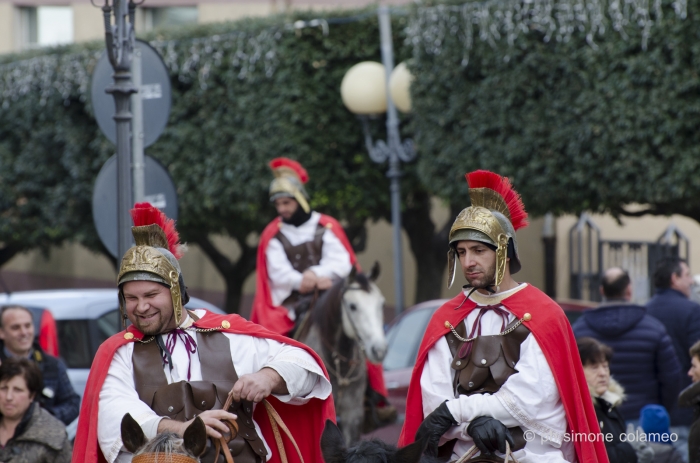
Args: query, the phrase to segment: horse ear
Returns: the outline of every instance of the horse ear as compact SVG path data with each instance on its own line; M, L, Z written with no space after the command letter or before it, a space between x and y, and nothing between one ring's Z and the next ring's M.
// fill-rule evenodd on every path
M327 420L322 435L320 444L325 463L345 463L346 457L346 450L344 437L339 428L330 420Z
M379 261L375 261L375 262L371 270L370 276L369 277L370 281L376 282L380 274L380 270L381 270Z
M424 449L423 442L417 441L398 450L394 456L393 461L403 463L418 463L423 453Z
M206 449L207 440L206 427L201 418L197 416L192 423L188 426L183 435L184 447L192 454L197 457L203 454Z
M124 446L129 452L134 453L146 444L147 440L143 431L139 424L133 419L129 413L124 415L121 424L121 435Z
M354 264L353 266L350 273L347 278L347 282L348 284L354 282L357 274L357 268Z

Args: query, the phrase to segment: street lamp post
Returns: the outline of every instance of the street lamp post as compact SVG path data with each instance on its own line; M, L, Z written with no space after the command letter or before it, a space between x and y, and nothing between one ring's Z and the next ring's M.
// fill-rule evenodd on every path
M131 69L135 39L134 25L136 4L132 1L118 0L106 0L101 8L104 15L106 46L109 60L114 70L114 84L105 90L113 95L116 109L114 117L116 125L117 165L117 190L118 200L117 215L118 237L118 256L123 256L131 246L131 236L129 232L131 222L129 211L132 206L131 167L131 127L132 115L130 105L131 94L138 92L132 81ZM114 25L112 21L112 11L114 15Z
M382 63L364 62L354 66L345 75L341 88L344 103L349 110L359 115L362 123L366 146L371 159L377 163L388 162L387 176L390 180L391 206L393 237L395 304L396 314L402 313L404 307L401 208L400 192L401 162L411 162L416 156L412 140L401 140L397 110L392 97L395 92L391 85L396 86L392 74L394 66L392 34L389 8L381 5L378 10ZM386 112L387 141L380 140L373 142L369 128L368 115L382 113ZM405 66L400 69L405 74Z

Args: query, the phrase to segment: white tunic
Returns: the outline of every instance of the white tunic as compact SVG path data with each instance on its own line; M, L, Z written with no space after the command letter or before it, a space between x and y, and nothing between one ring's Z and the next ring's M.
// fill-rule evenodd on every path
M473 441L466 431L470 421L479 416L492 416L508 427L520 426L525 432L527 443L524 449L513 454L522 463L556 463L575 460L575 449L564 439L567 426L566 416L552 372L543 353L534 336L529 335L521 345L519 362L515 365L518 372L509 377L495 394L456 395L453 389L454 370L450 367L453 358L445 337L438 340L429 352L421 377L423 411L426 416L447 399L456 399L448 401L447 406L459 425L454 427L444 435L441 444L452 439L458 439L454 449L453 458L459 458L473 446ZM491 310L481 317L481 335L495 335L501 331L502 318ZM494 305L528 285L524 283L514 289L494 295L487 296L474 292L470 298L479 305ZM465 319L467 330L469 332L479 312L476 308ZM516 318L510 314L508 324Z
M279 306L286 298L290 296L293 290L298 290L302 280L302 273L294 269L285 252L282 243L274 237L270 241L266 250L266 256L268 275L270 282L272 301L274 305ZM322 238L322 254L319 264L309 268L318 277L343 278L350 274L352 266L349 253L332 230L325 229ZM298 227L282 222L280 230L293 246L313 240L315 235L320 217L319 212L312 212L310 219Z
M290 394L281 396L275 395L280 401L294 404L302 404L313 398L326 399L331 393L331 384L325 377L321 368L312 357L304 350L271 340L252 336L224 333L229 340L232 360L238 376L256 372L265 367L274 368L285 381ZM98 434L99 445L107 461L111 463L117 459L118 455L127 453L122 447L119 423L127 411L141 425L147 438L156 436L159 422L164 418L159 416L140 400L135 388L132 358L134 343L129 343L117 349L110 365L108 373L99 395ZM168 365L164 365L164 371L169 384L175 382L187 380L188 364L188 355L183 342L179 339L172 354L173 366L172 373ZM190 381L203 381L198 354L191 354ZM192 319L187 316L181 325L184 329L192 324ZM207 315L207 310L198 310L194 313L201 318ZM265 441L269 459L271 455L270 448ZM262 437L259 427L255 422L257 433ZM192 336L196 341L195 331L188 331ZM120 457L119 461L131 461Z

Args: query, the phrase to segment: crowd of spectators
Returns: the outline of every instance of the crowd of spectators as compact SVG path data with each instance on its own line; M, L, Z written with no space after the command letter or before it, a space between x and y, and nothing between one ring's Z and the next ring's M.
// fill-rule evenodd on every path
M611 463L700 463L700 305L690 299L693 282L687 262L675 256L660 260L654 275L655 294L644 307L633 303L632 284L629 274L621 268L611 268L604 273L601 284L602 304L585 312L572 326L603 435L610 431L615 437L630 433L647 436L633 441L616 439L605 443Z
M67 463L71 461L72 449L66 428L79 414L80 398L70 383L65 364L59 359L44 352L36 341L34 322L31 312L25 307L14 305L0 307L0 462L23 463Z

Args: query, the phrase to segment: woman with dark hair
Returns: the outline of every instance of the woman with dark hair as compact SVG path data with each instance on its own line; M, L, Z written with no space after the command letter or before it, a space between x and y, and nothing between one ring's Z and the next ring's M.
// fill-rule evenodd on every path
M617 407L624 399L624 389L610 377L609 362L612 356L612 349L591 337L582 337L577 339L577 344L587 382L602 433L606 437L605 444L610 463L650 463L653 458L653 453L646 444L643 449L635 449L631 443L622 441L621 436L626 433L625 422ZM639 443L634 442L637 447Z
M33 362L24 358L8 358L0 366L0 461L4 463L68 463L71 459L72 449L63 423L41 408L36 400L43 387L43 383L40 370Z

